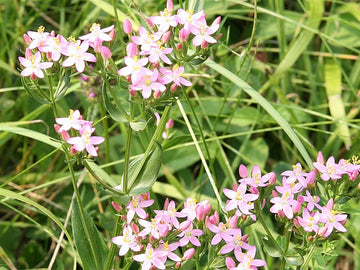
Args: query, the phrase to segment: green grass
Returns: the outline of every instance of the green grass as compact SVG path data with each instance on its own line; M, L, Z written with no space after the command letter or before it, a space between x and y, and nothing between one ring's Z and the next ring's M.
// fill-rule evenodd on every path
M169 113L176 123L170 137L163 145L163 162L160 167L159 177L152 189L156 205L160 208L166 195L176 199L181 204L189 195L201 200L207 197L216 209L219 201L226 202L221 190L239 179L238 168L240 162L250 166L258 163L263 172L278 172L300 161L307 170L312 169L312 161L316 160L317 152L321 150L325 157L334 156L336 160L358 156L360 151L359 135L360 43L360 3L344 1L302 0L247 1L236 0L183 1L202 5L210 21L221 15L221 39L213 48L210 58L193 71L193 86L185 90L188 97L180 96L181 108L175 104ZM0 167L0 269L47 269L50 264L53 269L73 269L80 260L74 245L74 233L71 226L80 220L70 222L67 217L73 192L65 158L58 142L53 139L58 137L53 129L54 121L51 105L40 104L25 91L20 78L18 56L23 56L25 48L22 37L28 30L35 31L41 25L65 36L78 36L84 34L94 22L99 22L103 27L114 24L117 32L121 32L123 19L130 18L135 29L142 23L144 16L154 15L166 5L166 1L52 0L25 1L3 0L0 5ZM125 153L129 129L125 123L107 118L96 125L98 134L107 138L107 144L100 147L96 170L110 186L119 185L124 171L124 161L139 158L145 151L151 157L149 143L157 144L152 138L155 128L132 132L130 153ZM77 179L82 179L80 194L87 217L97 226L108 247L114 231L115 217L110 201L118 199L114 194L110 194L79 166L75 166ZM323 251L317 249L314 253L330 255L311 262L313 269L326 269L320 267L322 263L333 269L345 258L356 269L360 269L359 204L357 196L343 206L351 214L347 225L348 231L336 242L330 241ZM68 91L57 107L60 115L65 116L70 108L81 110L87 118L96 121L108 114L100 103L90 103L82 93L79 77L73 76ZM117 34L113 54L117 68L122 67L125 43L121 34ZM262 252L263 259L268 262L268 269L278 269L279 261ZM55 248L63 228L66 234L58 253ZM258 227L252 227L252 234L261 239L264 232ZM128 93L116 90L121 104ZM268 214L265 219L276 232L274 221Z

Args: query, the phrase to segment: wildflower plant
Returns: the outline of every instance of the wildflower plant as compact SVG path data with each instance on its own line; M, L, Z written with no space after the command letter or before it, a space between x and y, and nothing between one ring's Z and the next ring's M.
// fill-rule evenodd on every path
M205 11L192 1L181 1L177 4L167 0L164 9L147 18L133 2L131 7L138 8L138 16L119 17L120 12L114 3L115 24L103 26L96 22L90 24L89 30L75 36L67 37L41 26L35 31L27 31L23 38L25 43L24 56L18 57L21 80L25 90L36 100L52 109L53 138L35 131L25 135L45 142L61 153L70 177L73 190L69 213L71 217L71 234L67 228L68 220L61 221L40 205L33 203L35 207L50 216L63 232L59 239L56 253L60 249L64 233L72 250L63 250L74 256L73 270L79 265L84 269L268 269L275 264L281 269L321 269L319 257L324 256L323 263L327 263L333 255L330 247L344 234L348 232L347 223L351 216L346 203L358 195L360 165L355 157L352 161L331 156L326 160L320 150L314 162L298 136L280 113L257 91L236 75L214 61L224 47L221 31L223 17L215 17L210 21ZM221 140L216 133L218 122L225 126L223 130L228 130L231 119L221 119L221 112L225 110L228 91L214 122L206 115L203 120L196 112L205 110L196 88L203 88L203 78L217 84L240 88L253 99L246 101L248 106L255 100L283 129L303 158L290 168L266 172L263 164L240 165L236 176L232 168L238 166L238 157L231 166L227 156L234 152L246 160L250 159ZM197 188L183 187L174 177L171 166L165 167L165 150L180 148L186 143L193 145L199 166L194 169L199 175L180 174L181 178L197 178ZM95 219L87 204L86 190L80 185L85 175L89 175L95 198L101 206L98 190L111 207L100 211L103 218ZM163 192L157 187L160 172L176 187L176 191L162 182ZM241 68L250 54L255 32L255 25L246 56L240 54ZM189 134L179 134L178 123L186 127ZM199 109L194 107L189 97L198 101ZM104 229L110 222L112 234ZM312 3L310 17L317 10ZM273 74L275 82L280 74L279 70ZM257 20L256 0L253 19ZM200 196L202 189L211 196ZM225 175L216 173L219 166ZM168 194L165 199L155 193ZM21 135L22 129L11 129ZM30 202L27 198L19 197L23 202ZM216 78L220 73L226 80ZM230 150L225 153L223 146ZM241 93L236 104L240 103Z

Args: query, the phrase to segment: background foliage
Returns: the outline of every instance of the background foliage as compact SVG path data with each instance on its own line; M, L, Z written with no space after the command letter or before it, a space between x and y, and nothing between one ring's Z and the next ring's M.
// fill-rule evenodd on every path
M192 79L194 86L187 90L192 107L184 99L183 104L211 170L214 174L218 190L231 186L238 176L237 169L240 163L248 165L258 164L264 171L279 172L300 161L306 169L320 149L326 157L333 155L337 160L359 154L360 21L360 5L357 1L287 0L247 1L235 0L203 0L196 3L206 11L209 20L222 15L221 39L214 49L209 61L202 65ZM36 131L56 138L50 106L39 104L25 92L20 79L18 57L24 53L23 34L30 30L35 31L41 25L65 36L78 36L86 32L93 22L99 22L102 26L115 25L117 32L123 31L121 22L127 17L138 23L143 15L150 16L163 9L166 1L56 0L2 0L0 7L0 152L0 265L0 269L34 269L47 268L51 262L61 229L58 225L65 223L73 192L64 158L60 152L56 152L47 137L35 138L31 131ZM160 177L152 189L156 207L161 207L165 195L183 202L189 195L198 199L209 198L217 208L213 191L178 107L174 106L170 115L176 122L169 139L164 142L163 164L160 169ZM347 226L348 232L336 242L330 242L312 264L315 269L356 269L360 269L359 206L357 201L345 204L350 217ZM87 211L109 244L114 225L114 212L110 203L113 198L100 187L82 168L78 167L77 175L82 180L81 195ZM119 184L123 168L124 150L127 133L125 124L113 122L109 117L97 129L100 136L105 125L111 130L109 141L109 155L105 155L105 146L101 146L96 162L111 175L115 185ZM89 120L99 120L103 114L101 106L87 99L79 78L73 76L68 94L60 101L61 115L68 115L68 108L79 108ZM71 247L71 235L63 242L62 251L56 255L54 269L70 269L75 255ZM149 130L134 132L130 153L133 158L144 152L152 134ZM277 261L262 252L261 257L268 262L268 269L275 269ZM123 47L119 44L112 47L114 55L121 55ZM261 239L261 228L250 232ZM203 131L206 141L205 148L199 132ZM120 22L115 19L114 6L117 8ZM123 60L119 58L116 63L120 67ZM274 222L269 214L267 222Z

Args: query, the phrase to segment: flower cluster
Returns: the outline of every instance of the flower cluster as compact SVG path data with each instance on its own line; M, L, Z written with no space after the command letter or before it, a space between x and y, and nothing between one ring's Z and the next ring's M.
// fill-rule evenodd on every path
M58 134L59 133L66 142L71 145L70 151L74 154L86 150L89 155L95 157L97 156L98 147L93 146L98 145L104 142L105 138L97 136L92 136L95 130L92 126L92 122L84 120L82 116L78 110L70 110L70 113L68 117L60 118L55 119L57 124L53 125ZM77 132L79 136L74 137L70 137L68 130L72 130Z
M93 48L95 52L100 54L106 59L111 57L111 52L109 48L103 45L103 42L109 42L113 40L115 35L114 26L111 26L101 29L99 24L93 24L90 29L90 33L80 36L78 40L71 37L67 39L60 34L56 35L54 31L46 32L44 27L40 26L37 31L28 31L24 36L25 43L28 44L25 53L25 57L19 57L19 61L23 68L21 75L25 77L30 76L31 79L40 78L44 78L43 70L51 68L54 64L56 62L60 63L63 68L75 66L76 70L81 73L85 70L85 66L87 62L96 62L97 60L94 54L88 52L89 47Z
M347 231L344 226L347 219L347 215L341 213L334 209L334 202L335 198L331 197L324 201L325 199L321 200L320 196L315 195L315 188L316 174L319 173L322 180L325 181L331 180L338 181L343 178L344 174L348 176L350 180L355 180L359 173L360 165L353 164L343 159L338 162L340 163L335 163L334 157L330 157L324 165L324 157L320 151L316 162L313 163L315 170L308 173L303 171L300 162L293 166L293 170L289 170L282 173L283 178L281 186L276 186L273 192L273 197L270 201L272 205L269 211L281 217L285 217L293 221L295 226L300 229L301 228L308 233L314 233L314 236L328 237L333 232L334 228L338 231L343 232Z
M152 218L144 209L152 205L154 201L149 198L149 192L141 195L132 197L132 200L127 204L125 212L118 204L113 203L114 208L121 213L126 221L124 226L122 235L113 238L112 242L120 247L119 256L125 256L130 250L134 260L142 263L142 269L165 269L165 264L172 264L178 267L184 262L191 259L194 255L197 249L206 243L205 236L213 235L211 245L217 247L222 244L220 255L228 254L232 252L239 263L247 267L246 269L257 269L256 267L265 265L265 261L254 259L256 248L248 243L248 235L242 235L241 229L237 227L238 219L236 215L229 218L226 223L221 222L217 210L210 216L211 206L207 200L199 202L189 197L184 203L184 207L178 212L174 201L165 200L163 210L154 210L154 215ZM229 269L234 268L231 262L232 258L228 257Z
M129 42L126 47L125 66L118 71L118 74L127 78L130 83L129 88L130 94L135 96L137 91L141 91L142 97L148 99L152 96L156 99L160 98L161 94L165 92L168 86L173 93L181 85L188 86L192 86L191 82L184 78L185 67L179 63L188 62L190 60L184 61L184 55L187 55L187 45L192 40L192 44L196 47L200 47L204 50L208 48L209 43L213 44L217 42L215 38L210 36L219 30L220 21L220 17L215 20L210 26L207 25L204 11L200 11L194 15L192 12L179 9L176 15L173 15L174 10L174 6L171 0L168 0L166 9L157 16L149 17L148 22L152 28L148 31L144 26L140 26L137 35L132 35L132 26L129 20L125 20L124 25L124 32L129 35ZM205 52L201 52L192 56L201 55ZM174 45L177 41L176 50L174 50Z

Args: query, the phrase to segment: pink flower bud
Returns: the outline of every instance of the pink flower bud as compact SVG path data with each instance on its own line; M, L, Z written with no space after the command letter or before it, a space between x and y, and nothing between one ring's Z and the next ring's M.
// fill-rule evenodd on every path
M238 217L239 216L235 215L231 217L230 217L227 222L227 223L229 227L230 228L234 229L237 228Z
M168 135L166 131L163 131L162 136L163 139L167 139Z
M166 8L170 13L173 12L174 8L174 5L172 0L167 0Z
M278 213L279 218L283 218L285 215L285 214L283 210L279 210Z
M299 213L302 207L302 203L298 201L297 201L293 204L292 209L293 213Z
M327 229L327 227L321 227L318 232L318 235L324 237L326 237L323 235L326 235Z
M238 186L236 183L232 183L232 187L233 191L237 192Z
M161 118L158 112L156 112L154 113L156 120L156 126L158 126L160 122Z
M59 132L60 126L58 124L54 124L54 128L57 133L60 134Z
M212 214L209 218L209 221L213 224L217 225L219 222L219 215L217 210L215 210L213 216Z
M313 171L309 172L306 178L306 183L309 185L313 185L315 182L316 177L316 173L315 170L311 170Z
M163 208L164 210L168 209L169 203L169 198L166 198L164 202L164 207Z
M126 34L128 34L132 33L133 30L131 22L127 19L126 18L123 24L123 29Z
M90 92L88 96L91 100L92 99L96 97L96 94L94 92Z
M234 260L230 257L226 257L225 262L226 265L228 269L236 268L236 265Z
M149 240L150 243L152 243L157 240L156 239L153 235L150 235Z
M314 236L310 235L309 237L308 235L308 241L311 242L314 240Z
M181 262L176 262L175 267L177 269L179 269L181 266Z
M347 219L345 219L339 222L339 223L343 225L344 227L347 221Z
M155 99L159 99L161 96L161 91L160 90L156 90L153 95Z
M170 91L172 92L175 92L177 90L178 86L178 85L174 83L174 85L173 83L170 87Z
M162 44L163 43L167 43L169 40L171 36L171 32L170 31L166 31L168 32L164 33L161 39Z
M294 218L293 221L293 223L296 228L300 228L301 226L297 218Z
M176 49L179 51L181 51L183 47L181 43L177 43L176 45Z
M248 243L248 240L249 236L250 235L246 234L242 236L241 239L242 242Z
M246 166L242 164L241 163L238 170L239 172L239 174L241 178L245 178L248 177L248 171Z
M160 237L166 237L169 231L169 227L166 225L162 226L159 228L159 233Z
M208 42L204 41L201 43L201 48L204 49L208 48Z
M94 50L96 53L100 53L101 51L102 44L102 40L98 38L96 38L93 45Z
M189 226L193 223L189 220L185 220L187 221L182 221L184 222L180 223L179 229L182 231L184 231L189 228Z
M221 33L220 33L216 35L215 38L216 40L220 40L223 34Z
M334 203L333 198L330 198L330 199L327 204L326 207L327 208L330 210L332 210L334 206Z
M101 54L104 59L108 59L111 58L112 54L110 49L108 47L104 46L102 46L101 49Z
M132 96L136 96L137 95L137 91L132 89L129 89L129 94Z
M353 171L348 173L349 179L351 181L353 181L358 177L359 173L358 171Z
M114 41L116 34L115 29L112 29L109 34L109 35L112 41L113 39Z
M67 140L71 137L70 136L67 131L63 130L61 132L62 139L66 141Z
M195 249L193 248L191 248L185 251L183 256L182 259L183 260L188 260L192 258L195 252Z
M77 151L72 145L70 148L70 153L72 154L76 154L77 152Z
M170 118L166 124L165 126L167 131L168 130L170 129L174 126L174 122L172 118Z
M138 51L137 45L134 43L131 42L127 44L126 48L127 56L131 57L129 58L133 58L137 55Z
M259 194L259 190L255 187L250 187L250 192L253 194Z
M272 190L272 194L273 198L278 197L279 197L278 193L274 190Z
M113 201L111 203L113 208L114 208L115 211L120 212L123 210L123 209L120 204L117 203Z
M46 52L46 57L50 62L52 59L52 53L50 52Z
M25 51L25 56L28 60L31 56L32 57L33 54L32 54L31 50L27 48Z
M266 199L264 198L261 206L261 210L265 207L266 203Z
M323 164L324 164L324 159L323 155L321 151L319 151L317 157L317 162Z
M272 172L270 172L271 174L269 181L269 185L274 185L276 182L276 173Z
M200 205L196 205L195 208L196 218L200 221L204 220L206 215L206 211L204 206Z
M137 224L133 223L131 223L131 228L134 234L138 234L139 232L139 228Z
M32 80L36 80L37 76L36 77L35 73L32 73L30 76L31 81Z
M145 21L147 21L149 27L152 28L154 27L154 23L153 23L152 19L149 18Z
M183 28L179 31L179 38L181 42L186 42L186 41L190 34L190 31Z
M23 37L25 43L29 45L31 43L32 39L26 34L24 34Z

